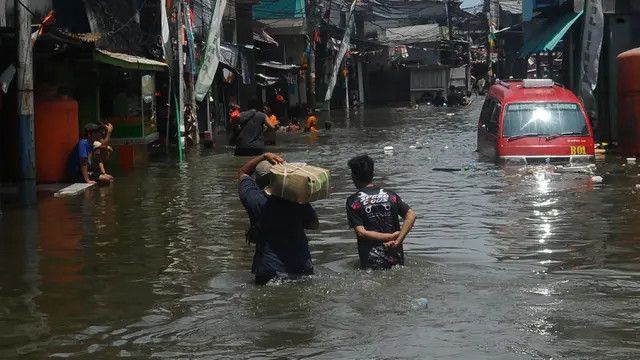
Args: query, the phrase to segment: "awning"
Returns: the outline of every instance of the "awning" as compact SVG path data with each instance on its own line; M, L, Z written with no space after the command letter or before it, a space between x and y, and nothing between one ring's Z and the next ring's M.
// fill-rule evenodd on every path
M291 71L296 70L300 67L297 65L289 65L271 61L272 62L264 62L256 64L258 66L274 69L278 70Z
M520 51L520 57L527 58L531 53L548 52L553 51L575 22L582 16L583 12L577 13L572 12L564 15L552 21L546 22L533 31L534 34L529 38L524 38L524 44Z
M253 37L254 41L256 41L272 45L279 46L278 42L264 30L262 29L255 29L253 33Z
M260 86L264 86L264 87L273 85L281 81L281 79L277 77L268 76L260 73L255 73L256 79L256 83Z
M155 71L166 71L169 66L165 63L154 60L121 53L115 53L100 49L96 49L94 53L94 59L95 61L127 69Z

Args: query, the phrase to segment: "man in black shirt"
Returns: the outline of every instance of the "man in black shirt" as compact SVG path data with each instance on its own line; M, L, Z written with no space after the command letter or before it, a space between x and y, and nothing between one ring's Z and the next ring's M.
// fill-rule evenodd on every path
M269 195L264 190L265 186L269 184L271 164L282 163L284 159L270 152L247 161L238 171L238 189L239 197L250 219L251 227L247 235L247 240L255 244L256 248L252 268L256 284L263 285L275 278L284 279L290 279L313 274L313 267L307 238L304 229L317 229L319 225L317 215L310 204L298 204Z
M267 120L267 115L256 110L255 104L251 104L254 105L251 109L240 113L240 117L232 123L234 130L235 146L235 155L240 156L254 156L263 154L265 150L264 133L264 127L275 129Z
M404 256L402 244L405 238L414 225L416 218L415 212L394 192L373 185L374 161L367 155L362 155L349 160L348 165L351 170L353 182L359 190L347 199L346 208L349 226L354 229L357 237L360 265L361 269L388 269L395 265L404 265ZM401 226L399 220L400 216L405 220Z

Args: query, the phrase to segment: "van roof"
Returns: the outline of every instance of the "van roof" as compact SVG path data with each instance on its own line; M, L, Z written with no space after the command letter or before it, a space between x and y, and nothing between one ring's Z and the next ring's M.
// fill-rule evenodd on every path
M504 104L516 102L564 102L579 103L578 98L569 90L560 85L556 84L546 87L542 87L524 88L522 80L511 80L506 82L498 80L489 90L489 95L495 98Z

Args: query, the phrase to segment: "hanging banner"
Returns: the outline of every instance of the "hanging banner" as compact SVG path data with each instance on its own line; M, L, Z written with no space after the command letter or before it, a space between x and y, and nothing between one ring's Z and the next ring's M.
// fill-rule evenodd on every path
M220 47L221 25L222 19L226 5L226 0L217 0L215 4L211 20L203 62L198 73L198 75L195 86L196 100L202 101L206 95L212 83L218 67L220 59Z
M166 61L170 58L169 55L170 50L169 49L170 45L169 44L169 36L170 38L169 25L167 16L166 5L166 0L161 0L161 33L163 48L163 56Z
M187 4L185 4L187 11L183 11L184 15L184 22L186 29L190 62L191 66L191 74L195 75L196 71L195 56L194 48L196 47L193 33L190 12L191 14L191 10Z
M228 45L222 44L220 47L220 62L234 69L239 72L238 69L238 61L239 49L232 45Z
M353 15L353 11L355 7L357 0L354 0L350 7L347 24L342 42L336 58L330 80L325 97L325 101L330 101L332 94L334 88L336 83L339 70L343 59L346 52L350 46L350 37L354 19Z
M602 45L604 21L602 8L600 0L587 0L585 4L585 14L583 34L583 42L581 52L580 81L580 94L584 104L590 113L595 112L596 105L593 92L597 85L598 77L599 59Z

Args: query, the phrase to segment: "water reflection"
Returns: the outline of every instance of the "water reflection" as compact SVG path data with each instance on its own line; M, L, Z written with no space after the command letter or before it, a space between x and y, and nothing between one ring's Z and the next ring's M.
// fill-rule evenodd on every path
M283 152L289 161L306 161L332 169L332 196L314 204L321 219L321 228L309 234L317 275L304 281L260 288L252 285L249 271L253 250L244 241L247 218L236 196L235 171L242 162L222 147L189 153L184 168L163 159L118 180L112 185L69 199L44 198L34 211L19 211L8 207L0 221L0 358L86 357L185 358L229 357L410 358L438 357L545 358L557 357L596 358L604 354L632 358L640 319L636 298L640 293L640 209L640 197L635 191L638 168L623 168L614 162L597 164L604 181L595 185L587 174L558 173L549 168L504 168L480 161L474 150L479 102L466 109L363 109L348 116L332 110L333 129L310 141L309 136L282 134L273 150ZM387 272L358 271L355 239L345 220L344 200L354 190L345 161L363 151L376 157L376 181L397 191L419 214L417 226L407 241L407 266ZM428 307L415 307L415 299L428 299ZM382 152L386 145L395 147L392 154ZM459 171L441 172L432 168L449 168Z

